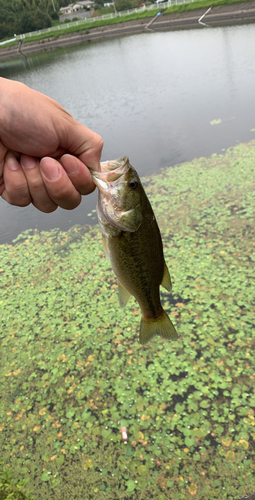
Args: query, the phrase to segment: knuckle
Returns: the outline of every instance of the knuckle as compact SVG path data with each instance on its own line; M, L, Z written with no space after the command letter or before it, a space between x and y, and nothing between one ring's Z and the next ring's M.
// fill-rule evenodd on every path
M27 188L27 185L20 185L20 187L16 186L11 189L6 189L6 194L7 200L9 204L17 206L24 207L30 204L32 200L29 192Z
M67 186L63 186L61 187L58 188L60 189L56 189L54 193L54 200L64 201L68 200L71 196L70 188L66 187Z
M89 184L91 185L86 185L85 187L81 187L79 191L80 191L81 195L87 195L93 193L96 188L97 187L93 184Z
M37 178L39 179L33 179L33 180L29 182L29 186L30 190L36 191L40 191L42 188L45 189L44 186L43 182L41 178Z
M104 142L101 136L98 135L98 146L103 147L104 143Z
M20 198L9 196L8 198L8 202L10 205L22 207L28 206L31 202L31 198L29 197L24 198Z
M41 205L39 205L35 202L33 202L33 205L42 212L45 213L50 213L54 212L57 208L57 205L53 202L47 202Z
M96 148L101 152L103 148L104 144L104 142L101 136L98 135L96 144Z
M62 209L63 208L67 210L72 210L78 207L81 201L81 199L75 199L77 200L73 200L67 204L67 203L60 205Z

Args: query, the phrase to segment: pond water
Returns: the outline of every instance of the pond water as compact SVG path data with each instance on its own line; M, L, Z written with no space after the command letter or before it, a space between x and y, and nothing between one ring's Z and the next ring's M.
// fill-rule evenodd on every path
M27 68L19 61L0 65L0 74L21 81L55 98L83 123L101 134L105 141L103 160L128 154L141 176L151 176L145 184L161 229L165 256L173 282L173 293L161 293L163 306L176 326L179 338L173 343L157 337L143 347L138 343L140 310L133 298L124 310L119 308L116 281L108 260L104 258L101 236L96 228L89 229L83 225L95 220L96 194L86 197L79 208L71 212L60 210L45 216L31 207L13 208L1 200L1 243L11 240L25 228L53 229L21 237L16 245L1 245L0 386L0 437L1 459L13 469L15 478L29 479L28 486L36 500L75 499L84 498L84 484L88 500L112 498L158 499L235 500L255 492L255 387L254 334L255 298L254 275L255 208L254 199L255 160L255 103L254 96L255 27L250 25L241 27L144 34L42 55L29 59ZM127 428L128 442L121 440L121 427Z
M87 230L81 226L62 232L55 230L28 235L15 245L0 245L1 306L0 325L0 439L1 459L13 469L16 479L27 479L34 500L76 499L97 500L113 499L158 500L236 500L255 492L255 396L254 319L255 315L254 258L255 227L254 218L255 141L228 149L225 155L215 155L166 169L146 183L162 233L165 257L173 280L173 293L162 292L162 304L176 326L178 340L166 341L157 337L144 346L138 343L140 310L133 297L124 309L119 308L116 279L104 254L101 236L96 229ZM127 442L120 439L123 426L127 431Z
M141 34L38 55L30 58L26 66L22 59L0 64L0 76L18 80L56 99L78 120L101 135L104 140L103 160L116 158L127 154L140 175L146 175L172 165L221 151L225 148L255 137L255 110L254 87L255 65L255 24L231 27L171 32ZM45 229L58 228L65 230L75 224L93 223L94 217L87 217L96 206L96 193L84 199L77 209L71 212L60 209L50 215L41 213L32 206L24 208L11 207L1 200L0 243L9 242L23 230L32 228ZM221 123L211 124L214 119Z

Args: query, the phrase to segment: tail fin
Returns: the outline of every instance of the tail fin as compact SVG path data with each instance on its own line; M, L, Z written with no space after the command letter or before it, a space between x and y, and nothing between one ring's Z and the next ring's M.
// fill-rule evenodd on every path
M174 326L171 321L166 312L162 308L162 314L158 318L152 319L147 319L142 316L140 327L140 335L139 340L142 345L146 343L155 336L158 335L166 339L176 340L178 336Z

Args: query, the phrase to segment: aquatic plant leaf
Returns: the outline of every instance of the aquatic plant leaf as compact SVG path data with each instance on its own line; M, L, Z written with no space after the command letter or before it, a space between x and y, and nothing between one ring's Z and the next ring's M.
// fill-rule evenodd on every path
M199 500L244 496L255 491L254 460L255 419L254 364L254 328L255 306L253 281L255 226L254 190L255 168L255 141L245 145L239 145L211 158L203 158L169 169L145 181L163 238L165 256L173 281L173 293L162 292L162 303L177 325L179 337L174 345L158 339L142 349L136 341L139 325L139 308L130 303L121 311L117 302L116 283L108 262L103 257L101 238L98 228L75 227L65 233L58 231L25 233L12 245L0 245L1 264L0 371L1 396L0 405L0 433L1 459L15 469L15 475L27 478L37 500L53 500L54 496L65 499L67 483L74 497L84 497L84 483L87 497L100 499L116 490L127 496L143 495L143 490L158 498L185 498L192 495ZM127 445L122 441L121 426L127 427Z

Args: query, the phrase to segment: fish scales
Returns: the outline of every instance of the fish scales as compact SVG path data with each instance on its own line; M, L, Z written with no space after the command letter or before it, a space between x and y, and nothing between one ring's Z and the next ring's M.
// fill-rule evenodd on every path
M119 301L121 307L125 307L131 294L139 303L142 312L139 341L144 344L156 335L160 335L164 338L173 340L177 338L177 333L169 317L162 307L160 299L159 286L163 286L169 291L171 287L171 279L164 258L162 241L159 229L151 206L136 170L131 166L126 156L117 160L101 163L101 172L91 171L93 179L99 190L97 213L102 234L105 251L119 282Z
M161 308L159 292L159 286L162 281L164 270L163 259L158 259L158 256L163 253L159 232L154 225L153 235L150 227L145 220L140 227L138 231L132 233L122 231L119 236L113 237L108 239L108 246L110 254L115 256L112 262L113 269L122 284L128 291L132 295L136 298L141 308L149 316L156 317ZM158 287L153 286L156 282ZM144 249L143 254L140 248Z

